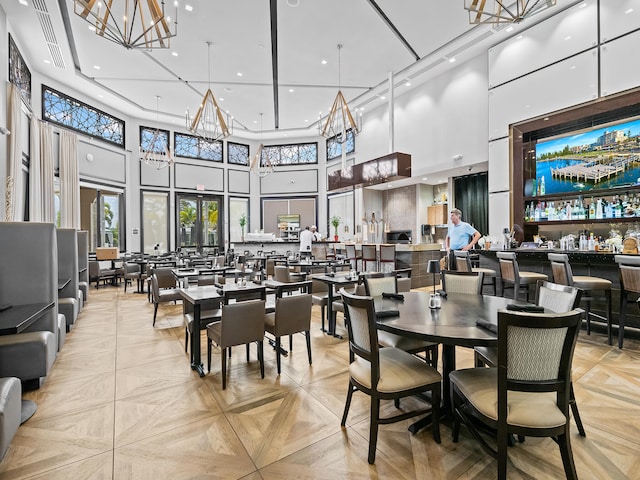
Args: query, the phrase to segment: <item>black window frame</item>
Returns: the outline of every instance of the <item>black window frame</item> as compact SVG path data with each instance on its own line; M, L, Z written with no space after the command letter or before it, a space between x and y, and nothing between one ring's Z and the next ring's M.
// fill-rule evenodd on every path
M212 140L201 138L197 136L184 133L180 132L174 132L174 155L177 157L194 159L217 163L224 163L224 142L221 140ZM216 145L220 145L220 159L215 159L198 156L189 155L185 155L179 152L180 143L178 139L179 135L181 137L193 139L198 143L203 142Z

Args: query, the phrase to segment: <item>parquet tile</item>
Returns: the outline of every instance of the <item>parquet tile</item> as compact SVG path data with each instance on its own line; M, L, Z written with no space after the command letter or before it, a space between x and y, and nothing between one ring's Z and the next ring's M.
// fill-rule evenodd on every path
M495 479L496 463L481 450L463 426L459 443L454 444L446 420L441 427L442 444L435 444L428 428L413 436L405 429L412 420L380 427L376 465L368 465L369 398L359 392L354 395L346 428L339 427L348 383L348 341L325 336L320 331L319 308L314 307L311 337L313 365L308 364L304 339L297 334L292 354L282 358L282 374L277 376L274 352L265 341L265 378L261 380L254 346L247 364L244 347L235 347L228 365L228 389L221 391L220 350L214 347L211 372L202 379L191 369L184 348L184 330L181 305L160 305L156 326L152 326L153 307L144 296L112 286L91 291L90 298L73 329L48 378L39 390L23 394L39 405L34 417L21 426L0 466L0 479L142 479L233 478L250 480L304 478L315 479ZM576 396L588 437L579 437L573 427L571 441L580 479L638 479L640 459L640 342L628 338L622 351L607 345L605 335L595 332L589 337L582 331L576 350L573 373ZM556 443L548 439L529 438L509 450L508 479L563 479L562 464ZM474 366L471 349L456 349L458 368ZM392 402L382 405L383 415L396 412ZM201 336L203 360L206 364L206 333ZM400 408L409 408L416 399L404 399ZM341 317L337 329L345 334Z

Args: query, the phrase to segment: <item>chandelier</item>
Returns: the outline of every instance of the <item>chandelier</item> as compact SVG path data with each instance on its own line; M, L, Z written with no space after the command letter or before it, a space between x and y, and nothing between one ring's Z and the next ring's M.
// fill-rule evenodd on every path
M272 162L268 155L265 155L265 161L263 165L262 158L262 154L264 150L264 146L262 140L263 125L262 121L263 117L263 113L260 113L260 144L257 151L252 159L250 166L250 172L251 172L261 178L263 178L270 174L274 172L274 166Z
M189 132L203 139L214 141L228 137L231 133L227 125L229 116L221 111L210 87L211 79L211 48L212 42L206 42L208 49L208 67L209 73L208 84L208 88L194 117L191 118L187 109L186 118L186 125Z
M336 141L343 144L347 141L347 131L351 129L355 136L361 131L361 115L358 118L360 122L356 122L349 109L347 102L342 93L340 88L341 82L340 76L341 72L341 59L340 52L343 46L342 44L338 44L338 72L339 80L338 84L339 90L323 126L319 118L319 132L321 136L328 138L335 138ZM346 148L342 148L343 154Z
M159 170L163 168L171 166L175 161L173 156L169 147L169 136L167 131L160 130L156 128L151 134L149 141L145 141L145 145L139 147L140 160L146 164ZM158 122L158 104L160 97L156 96L156 119Z
M165 2L156 0L117 0L114 5L114 0L74 0L74 12L90 24L96 34L128 49L139 48L149 50L155 48L170 48L170 39L177 35L177 18L178 2L175 2L174 32L170 30L171 17L165 16Z
M556 5L556 0L465 0L464 8L469 12L469 24L476 24L486 23L490 24L511 23L518 23L525 19L542 10Z

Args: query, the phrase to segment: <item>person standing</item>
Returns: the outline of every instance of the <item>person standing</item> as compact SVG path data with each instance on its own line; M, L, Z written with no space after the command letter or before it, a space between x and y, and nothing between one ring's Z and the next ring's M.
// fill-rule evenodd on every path
M313 235L313 240L314 242L318 242L321 241L322 237L320 232L317 231L317 226L313 225L311 227L311 231Z
M480 238L481 234L472 226L469 223L461 221L462 213L458 208L453 208L450 214L451 223L449 225L446 240L447 251L449 256L449 270L456 270L456 263L453 251L458 250L462 250L466 251L471 250Z
M300 252L302 257L302 254L309 255L311 254L311 248L313 240L313 234L311 231L309 226L306 226L304 230L301 231L299 236L300 246Z

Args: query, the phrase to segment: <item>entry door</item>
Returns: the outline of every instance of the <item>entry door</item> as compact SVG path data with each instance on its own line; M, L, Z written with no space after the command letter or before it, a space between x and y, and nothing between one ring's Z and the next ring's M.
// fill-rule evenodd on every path
M201 253L213 250L220 247L222 227L222 204L223 197L212 195L191 195L177 194L178 212L178 239L176 243L180 248L194 250Z

